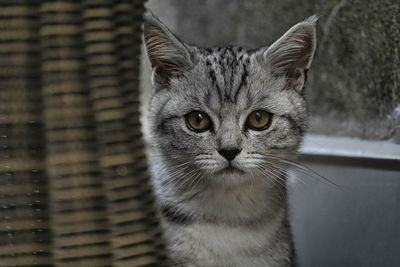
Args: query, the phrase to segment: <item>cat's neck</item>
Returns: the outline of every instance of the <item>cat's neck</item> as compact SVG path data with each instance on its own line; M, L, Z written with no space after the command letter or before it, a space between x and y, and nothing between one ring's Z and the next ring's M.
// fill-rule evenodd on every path
M283 184L274 184L262 181L266 177L251 177L252 179L234 186L228 187L218 183L211 184L207 184L203 187L199 187L198 191L188 192L181 195L177 195L173 188L169 191L165 189L157 190L162 193L158 195L160 202L167 203L183 213L187 214L191 214L206 221L233 224L248 224L271 220L282 212L286 214L287 206L286 186Z

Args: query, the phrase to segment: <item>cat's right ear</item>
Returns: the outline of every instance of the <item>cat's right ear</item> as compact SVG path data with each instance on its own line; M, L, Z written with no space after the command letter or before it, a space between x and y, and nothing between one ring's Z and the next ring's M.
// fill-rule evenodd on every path
M273 75L286 77L287 81L287 88L291 88L296 90L301 93L306 79L307 72L312 62L316 47L316 24L318 17L314 15L290 28L287 32L269 47L266 49L261 49L261 61L267 63Z
M154 85L164 87L168 86L171 78L174 76L178 76L193 65L193 60L189 48L176 37L173 34L163 23L150 12L146 12L144 18L143 30L144 32L144 41L148 57L151 63L153 70L152 81Z

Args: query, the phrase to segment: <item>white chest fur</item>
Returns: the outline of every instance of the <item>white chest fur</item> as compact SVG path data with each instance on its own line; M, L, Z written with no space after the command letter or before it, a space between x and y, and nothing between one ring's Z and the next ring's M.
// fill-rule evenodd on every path
M170 241L171 249L178 252L182 255L189 255L196 262L202 264L198 266L216 266L220 267L227 266L233 267L245 266L264 267L269 266L270 258L266 253L266 250L273 241L273 237L280 226L284 214L282 212L271 221L253 227L247 226L234 227L222 225L196 223L186 226L174 227L169 226L168 237Z

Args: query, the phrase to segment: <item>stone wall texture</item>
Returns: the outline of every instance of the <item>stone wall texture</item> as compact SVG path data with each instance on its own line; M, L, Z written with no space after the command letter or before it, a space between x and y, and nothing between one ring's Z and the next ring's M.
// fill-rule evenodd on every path
M329 135L358 137L363 139L386 140L400 144L400 0L394 0L267 0L226 1L222 0L150 0L147 6L158 16L185 42L205 47L231 44L252 48L269 45L294 24L313 14L319 15L318 28L318 39L316 56L310 71L306 92L310 105L310 132ZM146 73L142 79L149 79Z

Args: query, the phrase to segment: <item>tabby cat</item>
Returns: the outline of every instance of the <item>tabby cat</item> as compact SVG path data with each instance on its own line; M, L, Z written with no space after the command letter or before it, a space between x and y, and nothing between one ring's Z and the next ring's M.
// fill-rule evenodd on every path
M162 222L173 267L270 267L295 266L296 262L288 215L286 187L286 173L288 165L294 158L307 124L307 113L306 102L302 91L315 50L316 44L315 15L297 24L270 46L252 50L229 46L218 48L204 49L183 43L161 22L149 12L145 17L144 28L144 39L148 57L152 66L152 83L154 90L147 118L150 147L149 163Z

